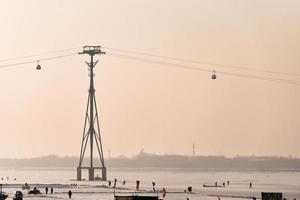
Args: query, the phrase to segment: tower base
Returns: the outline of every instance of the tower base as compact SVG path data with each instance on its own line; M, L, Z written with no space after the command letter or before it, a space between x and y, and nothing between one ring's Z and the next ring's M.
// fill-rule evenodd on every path
M89 175L89 181L94 181L95 180L94 173L94 168L90 168L88 169Z
M95 170L100 169L102 172L102 177L98 177L98 174L97 177L101 179L99 180L106 181L107 179L107 174L106 167L91 167L93 168L89 167L77 167L77 180L80 181L82 180L82 170L84 169L88 170L88 180L91 181L95 181Z
M106 167L103 167L102 170L102 180L105 181L107 180L106 173Z
M77 167L77 181L81 181L82 180L81 167Z

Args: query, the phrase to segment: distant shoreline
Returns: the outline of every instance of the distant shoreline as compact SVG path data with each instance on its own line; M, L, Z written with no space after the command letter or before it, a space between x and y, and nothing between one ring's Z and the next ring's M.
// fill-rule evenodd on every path
M290 172L300 171L300 159L296 158L282 157L258 157L254 156L248 157L240 157L228 158L221 156L195 156L195 157L176 155L156 155L144 153L141 153L133 158L122 157L109 159L105 159L106 166L111 169L129 170L133 169L140 170L151 170L186 171L248 171L292 171ZM76 168L78 164L78 157L64 157L53 155L27 159L0 159L0 169L7 168L61 168ZM89 158L86 158L84 162L87 163ZM95 158L95 163L99 163L98 162Z
M145 167L141 168L129 167L122 167L124 168L116 167L112 167L108 166L107 169L109 171L120 171L129 172L133 171L135 172L139 171L143 172L144 171L171 172L183 172L187 173L204 172L229 172L227 173L234 172L256 172L267 173L265 172L279 173L283 172L287 173L300 172L300 169L240 169L242 168L236 169L219 169L221 168L216 169L210 168L212 169L197 169L175 168L150 168ZM64 171L75 171L77 166L69 167L54 167L38 166L40 167L34 166L30 167L18 166L0 166L0 170L22 170L27 171L25 170L46 171L55 171L59 170Z

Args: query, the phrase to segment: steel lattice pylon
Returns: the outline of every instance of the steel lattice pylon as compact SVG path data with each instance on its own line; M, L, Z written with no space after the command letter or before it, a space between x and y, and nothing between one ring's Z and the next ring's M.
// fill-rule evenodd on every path
M94 68L98 61L94 62L93 59L95 55L100 54L106 54L102 51L100 46L83 46L83 51L78 54L86 54L90 55L91 61L86 63L89 68L90 83L88 99L85 117L83 136L82 140L80 153L79 164L77 168L77 180L82 180L82 169L88 169L89 173L89 180L92 181L95 179L94 173L96 169L102 169L102 175L101 179L106 181L106 169L104 161L102 146L99 121L96 101L94 85ZM90 166L83 166L83 162L88 142L90 140ZM94 141L95 141L100 160L100 166L94 166L93 159L93 149ZM94 128L97 127L97 129Z

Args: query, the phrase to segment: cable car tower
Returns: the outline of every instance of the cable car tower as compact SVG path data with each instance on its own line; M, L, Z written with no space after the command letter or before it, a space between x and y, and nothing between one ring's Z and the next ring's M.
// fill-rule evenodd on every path
M87 169L89 176L89 181L94 181L95 179L94 173L96 169L102 169L102 175L101 179L106 181L106 169L104 161L102 146L100 130L98 115L96 101L94 85L94 68L98 61L98 60L94 62L94 56L98 54L106 54L102 51L100 46L84 46L83 51L78 54L88 54L90 57L90 62L85 62L88 66L90 79L90 83L88 99L84 125L83 135L81 147L80 154L79 164L77 168L77 180L82 180L82 169ZM94 166L93 159L93 152L94 140L96 145L100 160L101 166ZM90 166L83 166L83 162L86 149L89 140L90 147ZM97 127L97 129L94 128Z

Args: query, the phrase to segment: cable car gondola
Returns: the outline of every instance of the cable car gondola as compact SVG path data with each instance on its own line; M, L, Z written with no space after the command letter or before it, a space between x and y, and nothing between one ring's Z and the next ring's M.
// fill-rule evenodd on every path
M215 73L215 70L214 70L212 75L211 78L211 79L215 80L217 77Z
M39 60L37 60L37 63L36 70L41 70L41 65L39 64Z

